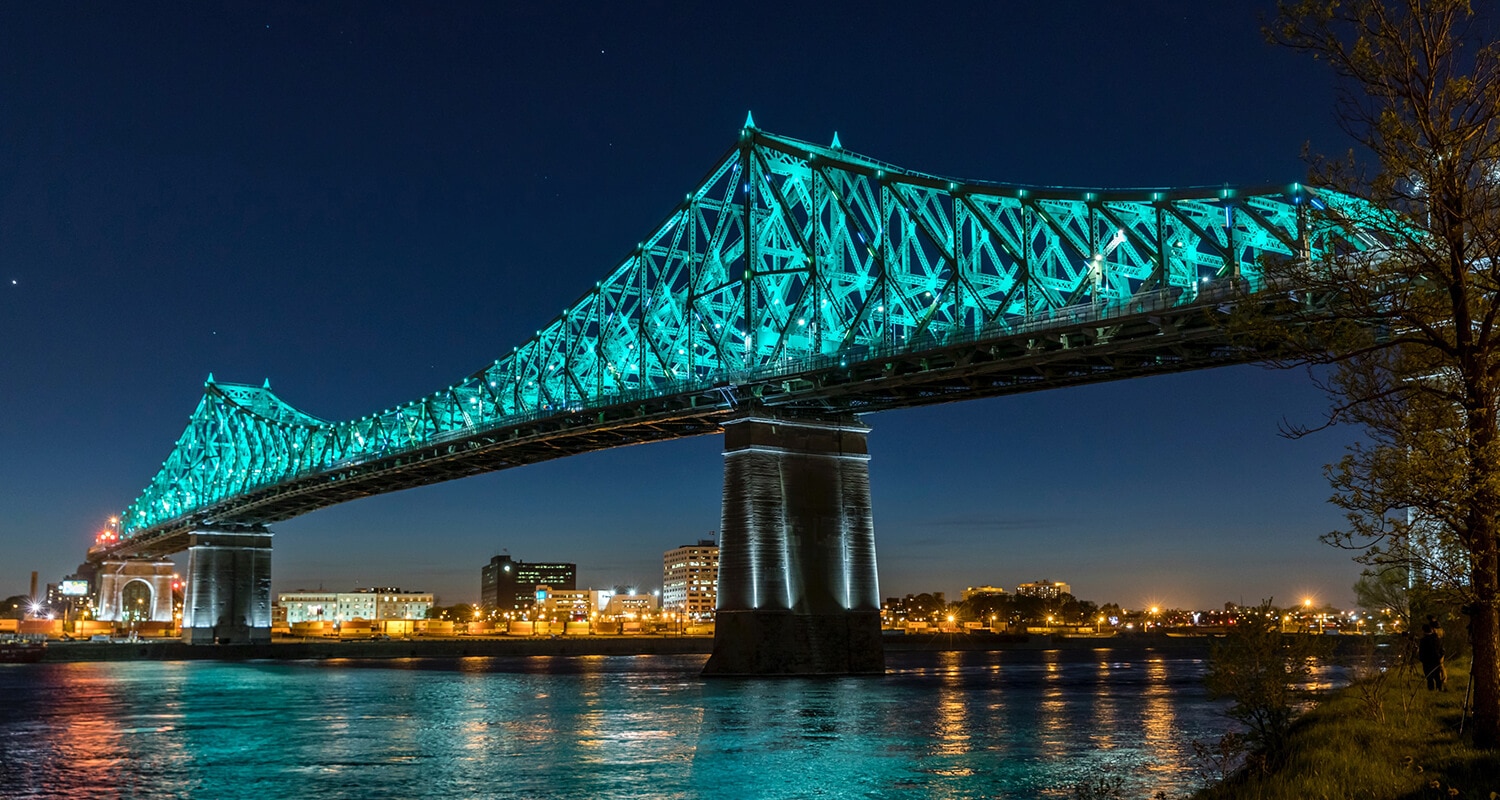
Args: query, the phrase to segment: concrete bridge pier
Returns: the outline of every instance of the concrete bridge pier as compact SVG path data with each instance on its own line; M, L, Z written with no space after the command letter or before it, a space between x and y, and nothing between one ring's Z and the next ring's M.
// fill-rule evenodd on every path
M832 419L778 418L760 409L726 424L720 563L714 649L704 675L882 674L884 668L866 440L869 429L851 416Z
M183 641L191 644L268 643L271 638L271 533L260 525L197 530L191 533L188 541L189 565L181 631Z

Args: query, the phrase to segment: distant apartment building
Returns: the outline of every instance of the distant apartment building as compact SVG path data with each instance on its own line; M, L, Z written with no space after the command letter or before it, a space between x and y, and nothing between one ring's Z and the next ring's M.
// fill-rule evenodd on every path
M288 592L278 595L277 607L284 610L286 624L315 621L342 622L353 620L425 619L435 599L431 593L406 591L391 587L379 587L348 592Z
M1046 598L1056 598L1065 594L1072 594L1070 584L1062 582L1055 582L1046 579L1022 584L1017 588L1016 595L1031 596Z
M984 586L966 587L962 594L962 600L967 601L977 596L994 595L1007 595L1006 590L1000 587L985 585Z
M697 544L680 546L665 553L663 559L664 570L660 605L663 611L682 614L691 619L707 619L713 616L716 606L719 559L719 548L713 540L699 540Z
M507 611L530 609L535 605L537 586L547 586L557 590L576 591L577 573L576 563L530 563L514 560L507 554L494 556L481 571L481 603L484 607Z

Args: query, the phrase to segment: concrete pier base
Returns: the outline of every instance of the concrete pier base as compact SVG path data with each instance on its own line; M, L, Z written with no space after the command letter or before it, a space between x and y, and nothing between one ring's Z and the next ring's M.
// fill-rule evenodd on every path
M271 533L260 526L232 529L195 531L188 536L189 567L181 631L182 640L190 644L224 644L269 643L271 636Z
M867 611L812 615L781 611L726 611L717 613L714 648L704 675L784 675L883 674L885 670L879 611Z
M878 674L884 671L868 471L867 428L851 418L831 419L780 418L760 411L727 424L718 600L714 649L703 674L712 675Z

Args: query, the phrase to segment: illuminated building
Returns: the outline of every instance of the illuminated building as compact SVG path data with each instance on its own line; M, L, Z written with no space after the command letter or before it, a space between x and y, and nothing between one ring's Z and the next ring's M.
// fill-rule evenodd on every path
M97 620L128 622L172 622L174 617L173 594L176 566L172 561L163 559L124 559L102 561L97 574L98 586Z
M310 592L304 591L281 593L278 597L277 606L284 609L286 624L317 621L342 622L353 620L425 619L434 599L432 593L403 591L399 588L378 587L350 592Z
M634 615L642 617L654 614L659 608L657 596L650 594L616 594L611 597L607 610L610 616L625 616Z
M1043 580L1022 584L1017 588L1016 595L1031 596L1046 598L1056 598L1065 594L1072 594L1070 585L1066 583Z
M543 585L562 590L576 590L576 563L530 563L514 560L507 554L494 556L481 571L481 604L485 607L499 609L503 611L525 609L534 605L537 587Z
M278 596L277 606L285 609L285 617L288 624L311 621L338 621L338 593L310 592L300 591L289 593L283 593Z
M365 591L375 594L376 612L375 619L387 620L392 619L425 619L434 601L432 593L416 592L406 592L396 587L376 587Z
M1007 593L1003 588L986 585L984 586L966 587L962 594L962 600L967 601L974 597L989 595L998 595L1002 596Z
M685 615L688 619L707 619L712 617L716 606L719 562L719 547L711 540L700 540L696 545L683 545L665 553L663 559L663 581L661 595L661 610Z
M656 594L639 592L633 589L618 587L613 590L595 590L590 593L590 600L594 609L603 617L621 617L629 615L640 617L654 614L659 608L659 598Z
M534 609L541 615L555 618L560 621L587 620L593 608L591 602L591 592L584 590L555 589L546 585L538 585L535 595Z

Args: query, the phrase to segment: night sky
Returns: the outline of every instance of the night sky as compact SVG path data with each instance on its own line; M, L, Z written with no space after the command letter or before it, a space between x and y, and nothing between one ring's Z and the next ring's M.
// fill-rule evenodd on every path
M1111 187L1284 183L1306 178L1302 148L1339 153L1350 147L1333 118L1332 78L1315 62L1262 43L1260 20L1270 3L666 3L393 5L0 4L0 596L24 592L31 569L53 582L75 568L102 522L139 494L178 438L210 372L220 381L270 384L286 402L327 420L357 416L425 395L506 353L610 271L734 143L748 110L762 129L822 143L838 132L846 149L927 173L1017 183ZM869 416L881 596L1052 578L1101 603L1203 607L1260 600L1349 602L1358 567L1316 538L1341 522L1321 471L1358 432L1344 427L1296 443L1277 436L1280 420L1315 421L1324 403L1304 373L1238 367ZM438 592L441 602L477 601L480 566L503 548L517 559L577 561L581 586L659 585L662 552L719 528L721 438L707 437L598 453L335 506L275 526L274 589L392 585Z

